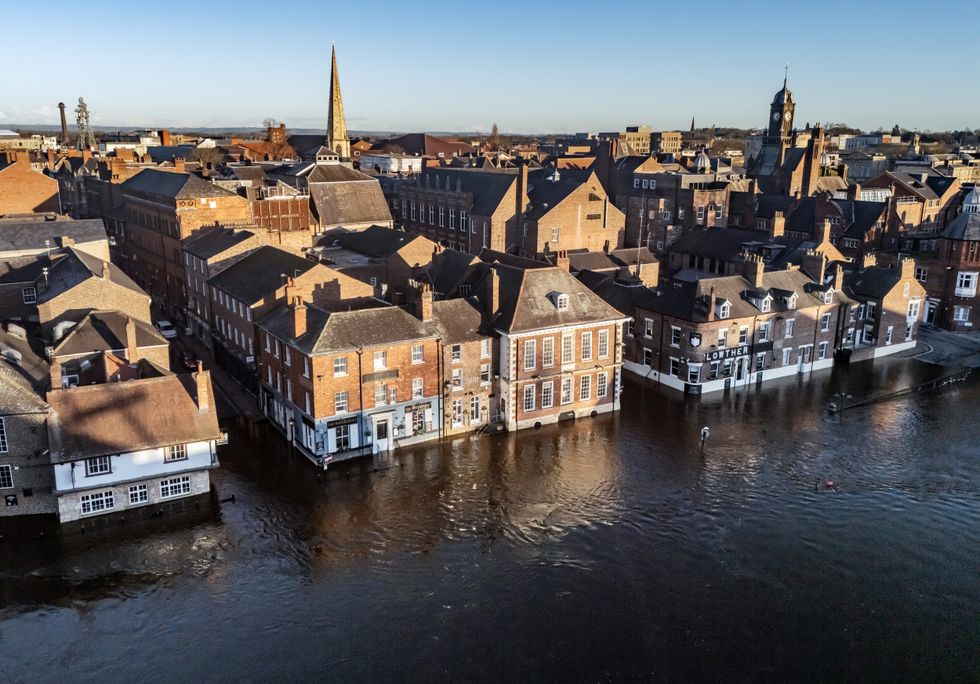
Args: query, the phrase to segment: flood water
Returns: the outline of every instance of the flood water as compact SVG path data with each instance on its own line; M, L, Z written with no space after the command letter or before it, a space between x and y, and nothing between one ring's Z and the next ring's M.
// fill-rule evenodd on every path
M807 385L791 379L749 392L688 399L652 386L628 383L622 413L514 435L459 439L400 454L400 468L324 481L274 435L233 430L213 479L222 497L236 495L212 518L171 530L0 546L0 671L11 681L323 681L832 681L975 681L980 673L980 461L977 446L980 382L967 381L938 392L911 395L828 416L825 407L837 392L862 397L940 373L915 361L895 360L819 374ZM702 451L698 432L704 424L712 430Z

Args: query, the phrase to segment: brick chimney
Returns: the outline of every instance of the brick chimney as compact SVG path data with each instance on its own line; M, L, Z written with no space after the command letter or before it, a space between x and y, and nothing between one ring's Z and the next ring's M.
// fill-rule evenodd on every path
M754 254L745 254L744 272L746 279L749 280L754 288L761 288L762 284L765 265L761 257Z
M49 147L46 152L47 160L47 167L49 170L53 170L55 166L55 153L54 149Z
M49 369L51 385L51 389L60 389L62 386L61 370L60 363L57 358L52 358Z
M555 265L559 268L567 272L571 271L570 270L570 261L567 250L560 250L556 252L555 261Z
M912 258L903 258L901 261L901 278L904 280L913 278L915 269L915 260Z
M516 194L516 206L515 210L519 220L523 215L527 201L528 171L526 163L521 160L518 175Z
M821 244L825 244L830 242L831 238L832 225L829 218L824 218L820 227L819 240Z
M161 146L171 146L171 135L169 129L164 129L159 132L160 142Z
M711 322L715 320L715 314L716 302L715 287L711 285L710 291L708 297L708 302L707 321Z
M491 319L495 317L500 312L500 278L495 268L491 268L487 278L487 302L488 314Z
M193 374L196 384L197 404L200 413L207 413L211 411L209 390L210 382L209 373L203 370L203 364L198 360L197 371Z
M108 261L102 261L102 268L101 275L102 279L106 280L110 280L110 266Z
M128 316L126 322L125 328L126 346L126 358L129 363L136 363L138 354L137 334L135 322L133 318Z
M302 298L298 296L293 299L291 306L292 314L292 338L297 339L306 334L307 330L307 308Z
M177 158L173 159L174 168L175 172L182 173L186 173L186 165L185 160Z
M834 274L833 285L834 290L838 292L842 290L843 286L843 270L840 264L835 264Z
M877 255L873 252L869 252L862 255L861 269L877 266Z
M859 200L861 195L861 186L858 182L847 187L847 199L854 201Z
M434 296L431 286L427 284L422 284L420 289L417 310L417 314L420 320L424 322L432 321L433 316L433 304Z
M782 211L775 211L772 221L770 235L773 239L778 238L783 236L785 232L785 218Z

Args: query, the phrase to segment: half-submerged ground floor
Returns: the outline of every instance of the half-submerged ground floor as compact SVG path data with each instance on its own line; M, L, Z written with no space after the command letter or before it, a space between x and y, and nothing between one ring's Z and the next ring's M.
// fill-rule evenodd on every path
M211 494L211 487L209 470L196 470L188 472L167 474L162 476L116 483L58 493L58 517L62 523L76 522L109 514L172 503L178 500Z

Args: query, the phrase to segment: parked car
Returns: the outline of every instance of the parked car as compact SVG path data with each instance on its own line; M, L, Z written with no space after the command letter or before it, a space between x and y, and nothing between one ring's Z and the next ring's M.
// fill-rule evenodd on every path
M180 361L185 369L194 371L197 370L199 361L193 352L185 350L180 353Z
M177 331L169 320L163 319L157 322L156 326L163 337L169 340L177 338Z

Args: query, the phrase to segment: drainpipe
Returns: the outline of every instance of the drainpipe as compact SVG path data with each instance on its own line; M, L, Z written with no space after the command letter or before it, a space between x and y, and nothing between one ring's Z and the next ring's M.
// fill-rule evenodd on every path
M358 440L360 449L364 449L364 432L365 428L364 421L363 394L363 383L362 364L363 346L355 350L358 358L359 402Z

